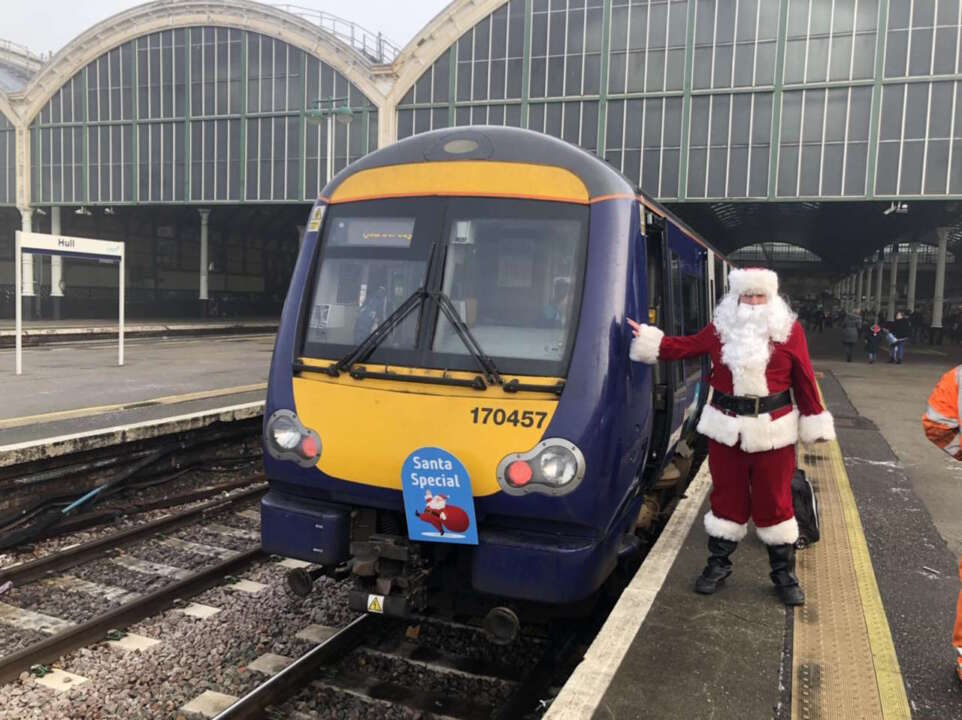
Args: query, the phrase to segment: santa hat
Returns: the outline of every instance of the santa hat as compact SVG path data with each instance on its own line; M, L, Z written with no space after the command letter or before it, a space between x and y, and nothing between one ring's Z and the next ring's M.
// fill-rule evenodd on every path
M778 293L778 277L776 273L770 270L761 268L746 268L744 269L734 269L729 272L728 278L730 290L734 295L753 294L763 294L770 298L775 297Z

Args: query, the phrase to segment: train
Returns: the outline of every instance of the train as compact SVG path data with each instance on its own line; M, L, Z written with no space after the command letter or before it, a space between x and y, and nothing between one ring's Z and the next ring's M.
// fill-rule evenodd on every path
M264 465L270 488L261 502L262 541L265 551L313 563L313 574L293 570L292 585L306 591L319 575L353 576L348 602L356 610L407 618L425 612L481 615L494 638L510 639L524 616L544 617L585 610L620 568L638 561L641 534L661 517L683 488L693 450L694 427L707 395L708 360L649 366L629 361L630 316L677 334L693 333L707 325L728 260L703 238L598 157L553 137L517 128L464 127L424 133L373 152L336 175L311 209L279 324L272 360L264 416Z

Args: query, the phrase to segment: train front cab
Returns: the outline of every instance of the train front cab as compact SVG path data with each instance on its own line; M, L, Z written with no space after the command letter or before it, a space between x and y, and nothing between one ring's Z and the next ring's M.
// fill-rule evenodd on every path
M426 134L377 152L338 178L312 213L279 327L265 413L265 467L272 486L261 507L264 549L333 568L348 561L370 591L400 601L399 614L455 592L559 607L587 599L601 586L631 543L643 496L642 466L665 468L665 455L698 405L698 366L652 371L628 360L625 313L643 317L651 304L658 324L673 332L704 323L704 261L701 249L669 222L652 221L650 238L643 237L635 190L600 160L551 138L520 130L485 128L495 150L483 163L426 163L438 134ZM417 450L439 448L461 464L470 480L478 536L477 545L408 542L421 520L403 500L401 471ZM497 369L494 378L445 316L442 303L457 310ZM416 307L366 349L367 331L385 325L422 288ZM563 285L570 299L561 312L548 308ZM664 398L661 412L652 412L653 378ZM662 439L652 442L652 422L660 414ZM519 460L528 461L530 475L510 469ZM288 455L275 445L277 438L294 443ZM398 187L417 197L384 197ZM313 453L297 457L302 440ZM661 270L646 277L646 264Z

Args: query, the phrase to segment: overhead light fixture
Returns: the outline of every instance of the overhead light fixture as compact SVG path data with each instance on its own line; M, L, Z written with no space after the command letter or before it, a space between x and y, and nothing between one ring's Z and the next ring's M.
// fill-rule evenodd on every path
M111 207L107 207L105 208L104 209L104 214L107 215L115 215L115 210Z
M902 202L897 203L893 201L888 208L883 211L883 214L887 216L894 213L899 214L909 214L908 203Z
M39 207L34 209L35 214L42 216L46 216L47 215L46 211L42 208L39 208Z
M88 216L92 215L91 211L82 205L73 212L77 215Z

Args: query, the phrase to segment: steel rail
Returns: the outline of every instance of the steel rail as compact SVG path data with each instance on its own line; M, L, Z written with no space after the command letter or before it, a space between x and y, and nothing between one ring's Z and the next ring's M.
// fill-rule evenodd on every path
M52 528L47 537L59 536L105 524L121 517L141 514L155 510L173 507L211 498L222 493L232 491L266 479L261 473L241 480L230 481L175 495L166 496L134 505L128 508L107 508L79 515Z
M250 720L264 717L264 711L269 706L284 702L313 680L316 673L323 666L341 658L359 645L367 633L379 620L378 616L367 614L359 616L346 626L240 699L216 716L213 720Z
M67 653L91 643L102 641L109 629L126 627L142 620L169 606L175 599L196 594L217 584L226 576L239 571L264 555L260 547L238 554L115 609L102 614L84 623L80 624L0 659L0 683L11 681L35 664L53 661Z
M564 630L550 642L541 658L527 672L519 685L494 716L494 720L520 720L534 712L542 699L546 697L549 689L562 667L575 659L579 650L579 642L585 639L586 628L579 624Z
M235 505L245 502L266 491L266 483L260 483L254 487L227 498L220 498L196 507L85 543L30 562L11 566L0 570L0 584L11 580L16 585L21 585L53 572L69 568L101 555L109 550L164 531L168 531L190 523L197 518L217 513Z

